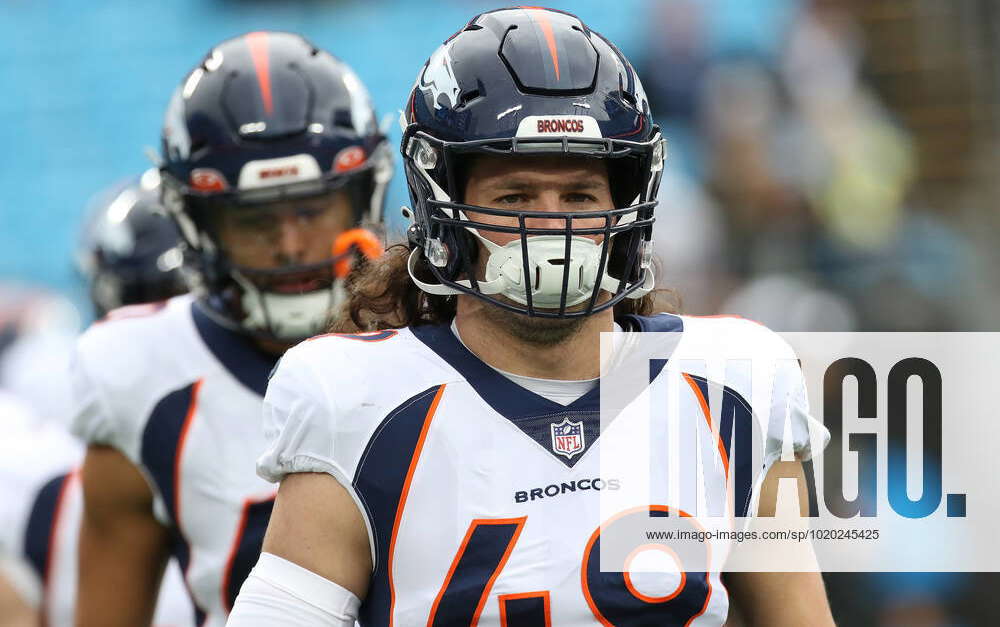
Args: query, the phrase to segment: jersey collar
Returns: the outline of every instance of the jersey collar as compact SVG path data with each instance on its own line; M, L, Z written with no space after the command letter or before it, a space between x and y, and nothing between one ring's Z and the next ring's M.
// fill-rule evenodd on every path
M197 300L191 303L192 316L199 335L209 350L233 377L256 394L263 397L265 393L269 376L278 361L279 356L267 354L260 350L244 335L223 326L214 320L202 307Z
M469 384L492 408L502 415L513 420L520 418L571 411L583 412L599 410L600 403L599 384L572 403L565 406L537 394L513 382L491 367L466 348L453 333L449 324L411 327L411 332L422 342L461 374Z

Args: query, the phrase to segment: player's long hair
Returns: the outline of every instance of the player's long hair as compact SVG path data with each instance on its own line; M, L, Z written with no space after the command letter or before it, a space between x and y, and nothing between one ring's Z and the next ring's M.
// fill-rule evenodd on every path
M347 297L339 311L335 312L330 332L346 333L448 323L455 317L457 297L428 294L417 287L409 276L407 265L410 249L403 243L388 248L380 258L370 260L351 274L345 285ZM615 318L628 314L647 315L662 312L678 312L679 300L674 290L656 289L638 299L624 299L614 307ZM421 258L414 269L418 279L429 282L435 282L425 258Z

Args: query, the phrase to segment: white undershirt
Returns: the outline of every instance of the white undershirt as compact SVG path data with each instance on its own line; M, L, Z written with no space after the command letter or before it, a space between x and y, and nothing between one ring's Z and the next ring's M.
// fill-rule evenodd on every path
M530 377L508 372L495 367L489 366L497 372L518 385L538 395L565 406L577 400L598 384L599 378L580 380L564 380ZM614 349L618 349L624 338L624 329L615 321L613 331L614 335ZM451 324L451 329L456 338L467 348L460 335L454 319Z

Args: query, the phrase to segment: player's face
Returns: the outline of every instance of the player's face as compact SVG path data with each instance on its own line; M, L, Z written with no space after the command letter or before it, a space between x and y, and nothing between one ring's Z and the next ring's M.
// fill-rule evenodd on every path
M351 226L353 217L348 196L342 189L322 196L255 205L232 207L220 211L218 226L219 240L231 262L238 266L259 270L270 270L284 267L319 263L331 258L334 239Z
M553 213L562 212L581 213L613 210L613 202L607 168L604 162L598 160L557 156L479 156L469 169L464 200L466 204L511 211L527 211ZM539 345L553 345L564 341L582 328L585 318L551 319L532 317L486 305L480 310L484 316L505 327L522 340ZM470 220L498 226L518 227L518 217L489 215L481 212L466 211ZM559 217L534 217L525 220L526 228L566 229L566 219ZM519 238L519 234L495 232L480 229L480 235L501 246ZM606 224L603 217L572 219L573 228L601 228ZM481 277L485 271L486 254L481 246L477 271ZM586 235L597 243L603 241L603 235ZM582 303L568 310L584 309L588 303ZM610 295L602 292L601 300Z
M469 170L465 192L465 204L512 211L559 212L575 212L606 211L614 208L607 168L602 160L556 156L520 156L516 157L487 155L477 158ZM497 216L468 211L469 220L502 226L518 227L518 218L509 216ZM526 218L525 227L532 228L565 229L566 219ZM504 245L518 238L517 233L504 233L482 230L480 235L498 244ZM601 228L605 219L598 217L593 219L574 219L572 226L576 228ZM587 236L600 243L602 235Z

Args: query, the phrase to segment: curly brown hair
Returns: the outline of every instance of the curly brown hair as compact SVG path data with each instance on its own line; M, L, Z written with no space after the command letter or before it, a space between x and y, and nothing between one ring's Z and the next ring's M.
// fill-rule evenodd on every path
M423 291L411 280L407 267L410 248L403 243L388 248L380 258L366 261L352 272L345 284L347 299L337 312L331 325L331 332L346 333L449 323L455 315L457 300L455 296L432 295ZM613 307L616 318L627 314L646 315L662 312L679 312L679 299L673 290L657 289L638 299L624 299ZM419 279L431 282L435 280L425 259L421 258L414 269Z

